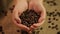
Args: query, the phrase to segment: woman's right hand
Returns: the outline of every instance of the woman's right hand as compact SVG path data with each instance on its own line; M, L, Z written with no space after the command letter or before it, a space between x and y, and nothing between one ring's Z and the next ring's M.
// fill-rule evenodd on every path
M18 17L22 14L20 13L24 13L22 12L24 11L28 8L27 1L28 0L19 0L15 1L17 2L13 11L12 16L12 20L14 24L15 24L19 27L21 27L19 28L28 32L29 30L30 29L26 26L22 24L21 23L21 19Z

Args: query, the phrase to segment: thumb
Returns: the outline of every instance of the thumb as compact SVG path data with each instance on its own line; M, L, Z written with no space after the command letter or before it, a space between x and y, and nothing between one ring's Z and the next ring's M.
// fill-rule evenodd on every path
M21 24L21 21L19 17L19 13L17 8L16 10L16 6L13 11L13 16L12 14L13 20L16 20L18 24L19 21ZM14 23L16 23L15 21Z

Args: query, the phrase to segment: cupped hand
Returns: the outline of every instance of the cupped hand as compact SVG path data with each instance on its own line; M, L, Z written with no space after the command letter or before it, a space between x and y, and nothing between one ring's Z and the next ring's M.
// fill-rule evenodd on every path
M27 3L27 1L25 0L17 0L16 3L15 7L12 14L12 20L14 24L15 24L19 27L21 27L19 28L28 32L29 30L30 29L26 26L22 24L21 23L21 19L19 17L21 14L22 13L28 8Z
M43 0L31 0L29 4L29 9L33 9L34 10L38 13L40 13L40 17L41 16L38 21L38 23L34 24L30 27L30 32L35 29L37 28L44 23L46 14L46 11L43 5Z

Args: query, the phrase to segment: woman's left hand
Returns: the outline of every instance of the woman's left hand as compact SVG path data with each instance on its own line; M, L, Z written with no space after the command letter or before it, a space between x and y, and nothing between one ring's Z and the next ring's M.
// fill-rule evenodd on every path
M43 0L31 0L29 4L29 9L33 9L34 10L38 13L42 13L40 15L41 17L39 19L37 24L33 24L30 28L30 32L35 29L37 28L44 23L46 14L46 11L43 5Z

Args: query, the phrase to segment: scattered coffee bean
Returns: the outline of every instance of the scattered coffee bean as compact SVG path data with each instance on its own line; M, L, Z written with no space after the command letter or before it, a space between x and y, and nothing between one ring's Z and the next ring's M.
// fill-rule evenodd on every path
M51 23L51 21L48 21L48 23Z
M2 26L0 26L0 32L4 31L2 30Z
M0 13L1 14L3 15L1 16L7 16L7 11L6 10L2 10Z
M3 31L2 34L5 34Z
M57 11L57 9L54 10Z
M54 3L52 4L55 6L58 4Z
M57 19L55 18L54 16L53 20Z
M54 13L50 12L49 14L52 15Z
M55 29L58 30L58 28Z
M54 25L54 23L51 24Z
M16 5L11 6L14 8L15 6Z
M57 5L55 1L47 1L48 4L52 6L56 6Z
M17 32L20 32L20 30L17 30Z
M27 34L29 33L23 30L21 30L21 34Z
M36 34L39 34L40 31L36 31Z
M48 4L51 2L47 1Z
M60 18L60 12L57 12L57 14Z
M57 26L59 25L55 25L55 28L59 27Z
M58 31L57 34L60 34L60 31Z
M15 7L15 5L14 5L10 8L9 9L11 12L12 13Z
M35 34L35 31L32 31L32 34Z
M40 30L44 29L42 28L41 26Z
M58 21L58 19L55 20Z
M53 11L52 13L54 14L56 12Z
M46 12L47 16L50 16L48 14L50 13Z
M58 14L54 14L53 17L56 17L57 15Z
M48 26L48 28L51 28L51 26Z
M54 27L53 25L52 29L56 28Z
M51 18L48 18L48 20L51 20Z

